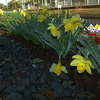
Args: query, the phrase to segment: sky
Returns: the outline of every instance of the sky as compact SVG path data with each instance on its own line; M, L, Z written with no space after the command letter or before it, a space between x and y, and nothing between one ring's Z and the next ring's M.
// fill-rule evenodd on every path
M5 5L6 4L6 0L0 0L0 3L3 3ZM10 2L12 0L7 0L7 2Z

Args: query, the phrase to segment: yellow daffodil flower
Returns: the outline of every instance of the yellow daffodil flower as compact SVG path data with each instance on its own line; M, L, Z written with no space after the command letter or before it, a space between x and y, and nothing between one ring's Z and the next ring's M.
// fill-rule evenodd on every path
M66 32L70 30L72 31L72 34L74 34L76 29L71 20L69 19L64 19L63 22L65 25L64 24L65 32Z
M43 6L42 8L44 8L40 11L44 14L46 13L48 9L47 6Z
M21 10L20 14L24 15L25 17L26 13L26 12L22 10Z
M92 74L91 69L91 68L95 68L91 65L93 64L88 60L83 59L83 57L79 55L75 55L71 58L75 58L74 59L70 64L70 66L77 66L77 69L78 73L82 73L86 70L89 74Z
M50 72L54 72L55 73L59 76L61 73L62 70L64 73L68 73L68 71L67 71L65 66L61 66L61 63L56 64L54 63L53 63L50 69Z
M71 20L73 21L71 22L79 21L74 24L76 27L79 25L80 15L78 14L73 16L72 16Z
M4 10L3 12L0 8L0 15L4 15Z
M38 21L43 22L44 20L45 18L46 20L46 17L42 15L39 15L38 17Z
M79 14L75 14L77 15L72 16L71 20L74 26L77 27L83 27L83 25L81 23L85 20L81 20L80 17L80 15Z
M17 10L13 10L13 13L17 13Z
M5 18L1 19L3 20L4 23L6 19Z
M26 18L30 17L29 16L29 14L25 14Z
M21 18L20 21L23 22L24 20L24 18Z
M82 29L83 25L81 23L84 21L80 19L80 15L78 14L73 16L71 17L73 18L67 19L63 19L63 24L66 24L64 25L65 31L66 32L70 30L71 30L72 34L74 34L76 29L78 28L76 27L81 27Z
M48 30L50 30L52 35L55 37L57 37L58 40L60 37L60 33L57 28L58 27L56 27L51 23L47 24L51 26L48 27Z

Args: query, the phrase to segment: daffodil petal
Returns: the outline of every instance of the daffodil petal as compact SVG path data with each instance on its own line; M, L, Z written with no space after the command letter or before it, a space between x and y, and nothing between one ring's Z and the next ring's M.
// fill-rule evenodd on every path
M70 63L70 66L77 66L77 65L80 61L81 60L75 59Z
M63 19L63 24L71 23L71 20L69 19Z
M56 68L56 64L54 63L53 63L49 71L50 72L54 72L55 68Z
M68 71L67 71L65 66L61 66L61 71L65 72L63 73L68 73Z
M75 32L75 27L73 26L70 30L72 31L72 36Z
M89 60L87 60L87 64L89 64L91 68L93 68L94 70L94 68Z
M79 27L83 28L83 26L80 22L79 24L78 28Z
M92 74L90 66L87 64L86 63L86 68L85 68L88 73L91 74Z
M79 59L83 59L83 57L79 55L75 55L73 56L72 57L72 58Z
M59 64L55 66L57 67L54 69L54 73L56 73L58 75L62 74L61 73L61 66Z
M47 24L50 25L47 29L49 30L53 29L57 29L56 28L52 23Z
M77 70L78 73L83 73L85 71L81 71Z
M50 26L46 29L50 30L51 29L55 29L55 26Z

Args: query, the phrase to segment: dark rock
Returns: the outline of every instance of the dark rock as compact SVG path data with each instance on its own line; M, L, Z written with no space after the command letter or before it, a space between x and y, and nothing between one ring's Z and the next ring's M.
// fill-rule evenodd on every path
M17 90L19 91L23 91L25 88L25 86L17 86Z
M12 74L16 74L20 71L19 70L16 70L12 71Z
M30 97L31 94L29 93L31 93L29 89L24 89L22 92L24 97Z
M1 69L6 70L10 69L9 68L8 66L10 66L6 64L6 61L4 66L3 64L3 68Z
M17 93L18 92L14 92L10 94L4 99L7 100L24 100L24 99L21 94Z
M14 92L16 92L17 91L16 86L8 86L3 92L8 94Z
M72 95L72 91L70 89L66 89L68 90L65 90L59 93L59 97L61 98L66 97L71 97Z
M3 73L2 69L0 69L0 75L4 74Z
M46 83L42 85L41 88L43 90L47 90L49 87Z
M11 70L8 70L3 72L3 76L6 77L12 74L10 74L11 72Z
M12 84L17 84L17 79L12 78L14 79L12 79Z
M55 82L51 84L51 88L53 88L53 91L60 94L62 92L64 92L64 88L61 86L62 85L56 82Z
M35 100L37 99L42 100L48 100L47 97L40 94L34 94L34 96Z
M30 71L29 73L29 67L28 69L25 75L27 75L25 76L30 78L30 82L31 81L34 80L35 74L35 72L31 73ZM32 80L31 79L32 77Z
M1 74L0 77L0 82L3 81L3 78Z
M15 70L17 69L17 66L14 64L12 64L8 66L10 69Z
M30 97L25 97L25 100L34 100Z
M41 96L39 100L48 100L46 96Z
M17 78L19 86L20 85L28 85L30 82L29 78L27 77L23 78ZM23 77L24 77L24 76L23 75Z
M27 76L27 78L23 80L23 83L24 85L28 85L30 82L29 78Z
M61 81L62 80L58 77L54 77L53 81L56 82L60 83Z
M22 75L25 75L26 71L24 70L20 71L21 76Z
M1 84L0 85L0 91L2 91L5 87L5 85Z
M66 80L65 79L62 83L62 87L65 89L69 87L68 81Z
M36 92L36 89L34 85L31 87L31 92L34 93Z
M62 73L60 77L61 77L62 80L69 80L69 77L63 73Z
M45 82L47 79L47 73L44 72L41 76L40 80L38 81L41 83L45 83Z
M5 45L7 42L3 40L0 40L0 47L5 46Z
M54 100L56 100L58 97L58 93L54 92L53 93L52 95L51 93L51 98L49 95L50 100L51 100L52 97Z

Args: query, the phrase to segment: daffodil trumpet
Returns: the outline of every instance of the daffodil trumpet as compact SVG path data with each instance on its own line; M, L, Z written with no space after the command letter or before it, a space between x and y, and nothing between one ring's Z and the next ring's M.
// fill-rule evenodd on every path
M62 72L67 73L69 72L67 71L65 66L61 66L61 63L55 64L57 63L53 63L49 71L52 72L53 72L59 76Z

